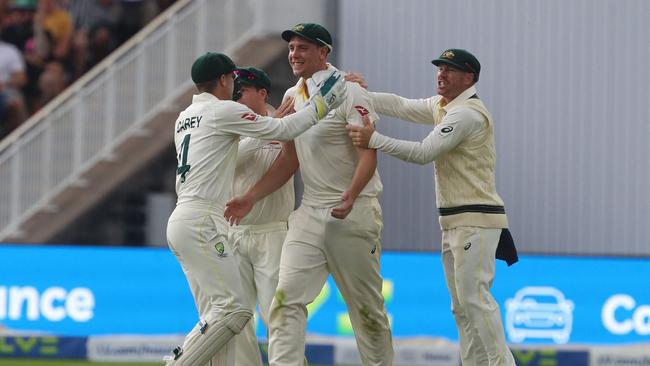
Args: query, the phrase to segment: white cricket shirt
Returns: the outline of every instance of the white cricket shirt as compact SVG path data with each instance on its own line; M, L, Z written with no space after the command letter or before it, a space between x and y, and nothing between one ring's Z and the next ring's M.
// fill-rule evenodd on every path
M244 137L239 143L239 147L233 187L233 195L237 196L243 194L256 184L259 180L268 170L281 152L282 148L280 143L248 137ZM280 188L257 202L247 216L241 221L241 225L259 225L279 221L287 221L295 206L295 195L292 177Z
M332 207L341 203L341 196L351 183L358 161L357 152L350 139L345 127L347 123L363 126L362 115L369 114L371 121L378 121L378 116L375 112L368 92L356 83L347 83L346 97L341 105L326 116L315 126L294 140L300 164L300 170L304 185L302 203L317 207ZM378 197L384 189L376 169L374 175L360 193L358 197ZM310 96L317 92L319 86L336 68L328 64L328 69L319 71L306 81ZM303 84L302 77L295 86L286 91L285 97L292 94L295 98L295 109L299 110L304 107L305 99L299 89Z
M285 141L293 139L311 126L317 121L315 108L309 108L281 119L258 115L242 104L228 100L220 100L209 92L193 96L192 104L179 115L174 125L174 137L178 163L176 181L177 204L194 200L208 201L222 211L231 195L240 136L246 136Z

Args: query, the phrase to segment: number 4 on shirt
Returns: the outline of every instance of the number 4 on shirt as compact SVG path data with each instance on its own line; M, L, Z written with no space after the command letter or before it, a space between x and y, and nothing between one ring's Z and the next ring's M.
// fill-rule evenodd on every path
M191 166L187 164L188 153L190 141L191 134L185 135L180 147L180 151L178 155L178 160L180 164L177 168L177 175L181 175L181 183L185 183L186 175L189 171Z

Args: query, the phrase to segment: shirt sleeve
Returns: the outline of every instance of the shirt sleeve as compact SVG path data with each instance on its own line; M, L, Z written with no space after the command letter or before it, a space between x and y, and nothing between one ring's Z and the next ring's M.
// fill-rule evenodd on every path
M435 123L434 118L434 97L423 99L408 99L394 94L386 93L378 93L372 92L369 93L375 108L378 113L417 123L432 125Z
M435 160L440 156L450 151L467 138L475 133L480 133L485 127L487 122L483 116L478 112L469 108L458 108L449 112L443 119L425 139L420 142L401 140L382 135L377 132L372 134L368 147L373 148L405 161L424 165Z
M371 122L375 122L379 120L379 117L375 110L368 92L355 83L348 83L347 85L348 91L346 100L344 102L345 109L343 112L345 121L350 124L363 126L362 116L368 115Z
M228 134L252 137L270 140L288 141L293 139L318 122L315 109L313 108L304 108L297 112L279 119L266 116L262 116L257 114L244 105L233 101L224 101L223 110L219 111L216 117L221 131Z

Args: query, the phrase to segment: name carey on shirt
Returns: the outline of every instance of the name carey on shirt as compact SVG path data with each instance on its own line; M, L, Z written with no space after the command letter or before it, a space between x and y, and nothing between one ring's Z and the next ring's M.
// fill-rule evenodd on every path
M176 133L179 133L186 130L199 127L203 116L192 116L194 117L189 117L184 119L178 120L177 123Z

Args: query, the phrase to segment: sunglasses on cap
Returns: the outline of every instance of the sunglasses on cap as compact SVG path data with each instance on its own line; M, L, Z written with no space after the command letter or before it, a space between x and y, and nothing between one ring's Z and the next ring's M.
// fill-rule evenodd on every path
M235 73L236 78L238 78L245 81L247 80L251 82L255 81L256 80L256 76L252 73L246 70L240 69L238 69L233 71L234 75Z

